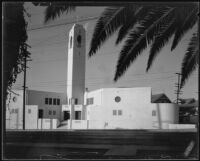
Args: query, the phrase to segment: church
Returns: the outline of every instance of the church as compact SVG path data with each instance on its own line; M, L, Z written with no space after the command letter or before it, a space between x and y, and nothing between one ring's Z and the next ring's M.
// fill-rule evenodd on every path
M152 102L152 92L151 87L123 88L103 88L92 91L88 91L85 85L85 74L86 42L86 32L83 26L78 24L74 24L69 32L67 72L67 83L66 94L62 94L38 91L27 94L27 108L37 109L31 117L35 118L32 123L27 118L27 126L35 124L35 126L31 129L42 129L45 125L44 119L55 119L56 122L53 129L169 129L178 127L179 119L179 108L177 104L173 103L168 99L162 95L164 101L158 102ZM37 97L37 92L40 93L40 98ZM10 122L13 122L11 118ZM29 112L27 111L25 115Z
M170 124L178 124L178 105L171 103L151 103L151 87L131 88L106 88L100 89L93 91L89 91L85 90L85 76L86 36L85 29L80 24L75 24L72 28L69 33L68 56L67 88L67 99L68 97L67 105L62 105L62 117L63 121L67 121L67 128L72 129L116 129L120 128L125 129L147 129L164 128L168 128Z

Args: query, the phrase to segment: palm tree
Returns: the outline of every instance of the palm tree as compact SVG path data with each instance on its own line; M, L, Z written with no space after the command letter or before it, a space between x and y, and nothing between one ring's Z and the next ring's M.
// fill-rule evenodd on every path
M3 49L3 65L3 74L2 72L3 80L2 88L3 94L2 92L3 108L3 129L5 132L6 125L5 120L6 122L6 100L9 95L7 94L12 91L11 90L12 84L16 81L18 74L24 71L25 70L24 61L24 57L30 57L30 54L27 49L28 45L26 44L27 36L27 24L24 18L24 11L23 2L4 2L2 6L3 12L2 25L3 23L3 39L2 43ZM6 141L5 137L4 139L3 138L4 142Z
M95 27L90 46L89 56L93 56L106 40L119 30L118 35L116 42L116 45L126 38L127 38L124 45L120 51L115 74L114 81L117 81L126 71L130 66L148 45L150 45L150 51L146 69L147 73L151 67L154 60L161 50L167 43L172 36L174 36L173 41L171 47L171 51L175 49L179 43L181 39L185 34L190 29L198 22L198 4L196 3L138 3L140 2L121 6L115 6L106 8L98 20ZM183 87L186 81L189 77L191 73L195 70L198 64L197 58L199 57L199 52L198 40L197 36L194 36L189 44L187 52L185 54L182 65L182 72L181 87ZM61 5L57 5L56 3L52 3L47 7L46 12L45 23L50 19L54 19L55 17L60 15L60 13L66 11L70 11L70 5L66 3ZM71 9L74 10L75 6Z

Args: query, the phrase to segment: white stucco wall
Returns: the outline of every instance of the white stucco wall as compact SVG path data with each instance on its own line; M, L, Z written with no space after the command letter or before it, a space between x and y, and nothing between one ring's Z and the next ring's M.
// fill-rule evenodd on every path
M59 121L56 119L38 119L38 127L36 128L41 129L57 129L58 124L59 126Z
M87 129L87 120L72 120L72 129Z
M25 129L37 129L38 112L38 106L36 105L26 105L26 107L25 112L26 110L25 119Z
M151 117L153 117L153 127L161 129L167 129L169 128L169 124L178 124L179 122L179 108L177 104L171 103L152 103L152 110L156 111L156 115Z
M168 128L169 123L174 124L178 123L179 114L179 110L177 105L172 103L151 103L151 87L143 87L141 88L108 88L95 91L89 93L87 96L96 98L97 101L92 105L87 106L87 120L89 120L89 128L92 129L102 129L100 128L107 129L161 129ZM118 102L116 102L115 99L116 96L118 96L122 99ZM156 111L156 116L153 116L152 111ZM116 111L116 115L113 114L113 111ZM119 111L121 111L121 115L119 115ZM101 102L98 106L97 104Z
M22 129L23 127L23 96L23 90L13 90L14 93L11 93L8 97L6 101L6 129ZM16 111L17 109L17 113ZM14 94L15 93L17 94Z
M89 128L99 128L114 129L118 128L133 129L151 129L152 127L151 102L150 104L151 98L151 88L149 87L144 87L142 88L107 88L95 91L89 93L88 97L94 97L94 105L91 105L87 106L87 118L89 121ZM119 96L121 100L118 102L115 101L115 96ZM112 115L114 110L116 111L116 115ZM119 111L123 112L121 113L123 114L119 115Z
M99 89L94 91L88 92L87 91L86 99L87 100L87 98L93 98L93 105L102 105L102 95L103 89ZM85 102L87 103L87 101Z

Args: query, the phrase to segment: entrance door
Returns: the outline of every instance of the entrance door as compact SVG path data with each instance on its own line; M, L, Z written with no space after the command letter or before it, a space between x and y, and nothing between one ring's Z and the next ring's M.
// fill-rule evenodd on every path
M70 115L69 111L64 111L64 120L69 120L70 119Z
M75 111L75 120L81 120L81 111Z
M43 110L41 109L39 109L39 113L38 118L43 118Z

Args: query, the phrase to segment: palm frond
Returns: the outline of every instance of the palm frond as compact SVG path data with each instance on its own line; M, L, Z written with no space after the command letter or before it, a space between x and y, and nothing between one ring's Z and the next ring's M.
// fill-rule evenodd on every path
M126 16L126 20L122 27L120 29L118 33L118 37L116 41L116 45L120 43L124 38L127 34L132 28L136 23L137 25L138 20L144 19L143 18L148 14L148 10L150 10L150 7L138 7L134 10L133 10L134 12L129 15Z
M151 46L149 58L148 59L146 71L148 71L150 68L152 64L152 63L159 52L169 40L175 31L178 24L178 21L176 20L177 19L172 17L175 15L171 14L169 15L167 15L169 16L165 18L160 27L160 31L159 32L156 36Z
M173 42L171 47L171 51L174 50L180 41L181 39L187 31L193 27L196 23L198 19L198 14L197 16L198 8L197 6L193 6L191 7L185 7L188 9L184 10L186 11L180 10L184 12L181 12L182 18L179 19L181 19L181 23L177 26L177 30L176 30Z
M141 23L141 26L134 30L130 34L129 39L126 41L124 46L120 53L120 56L118 60L117 67L114 79L114 81L117 81L118 78L122 76L129 66L131 62L135 61L138 55L140 55L142 51L143 50L147 47L147 43L150 43L154 38L160 27L160 22L168 16L168 14L172 14L173 9L165 8L152 8L151 10L146 17Z
M43 22L47 23L49 20L54 19L57 17L59 17L62 13L66 12L67 13L75 10L76 7L71 5L67 3L59 4L59 6L56 2L52 2L45 10L45 21Z
M182 66L181 73L182 75L180 88L182 88L185 84L186 81L194 70L196 69L197 65L199 65L199 42L197 34L194 34L190 41L189 45L188 46L187 51L182 62Z
M127 12L131 11L126 9L128 8L124 6L122 7L110 7L108 8L103 12L96 25L95 28L91 42L90 47L89 56L91 56L96 53L96 52L105 41L124 23Z

